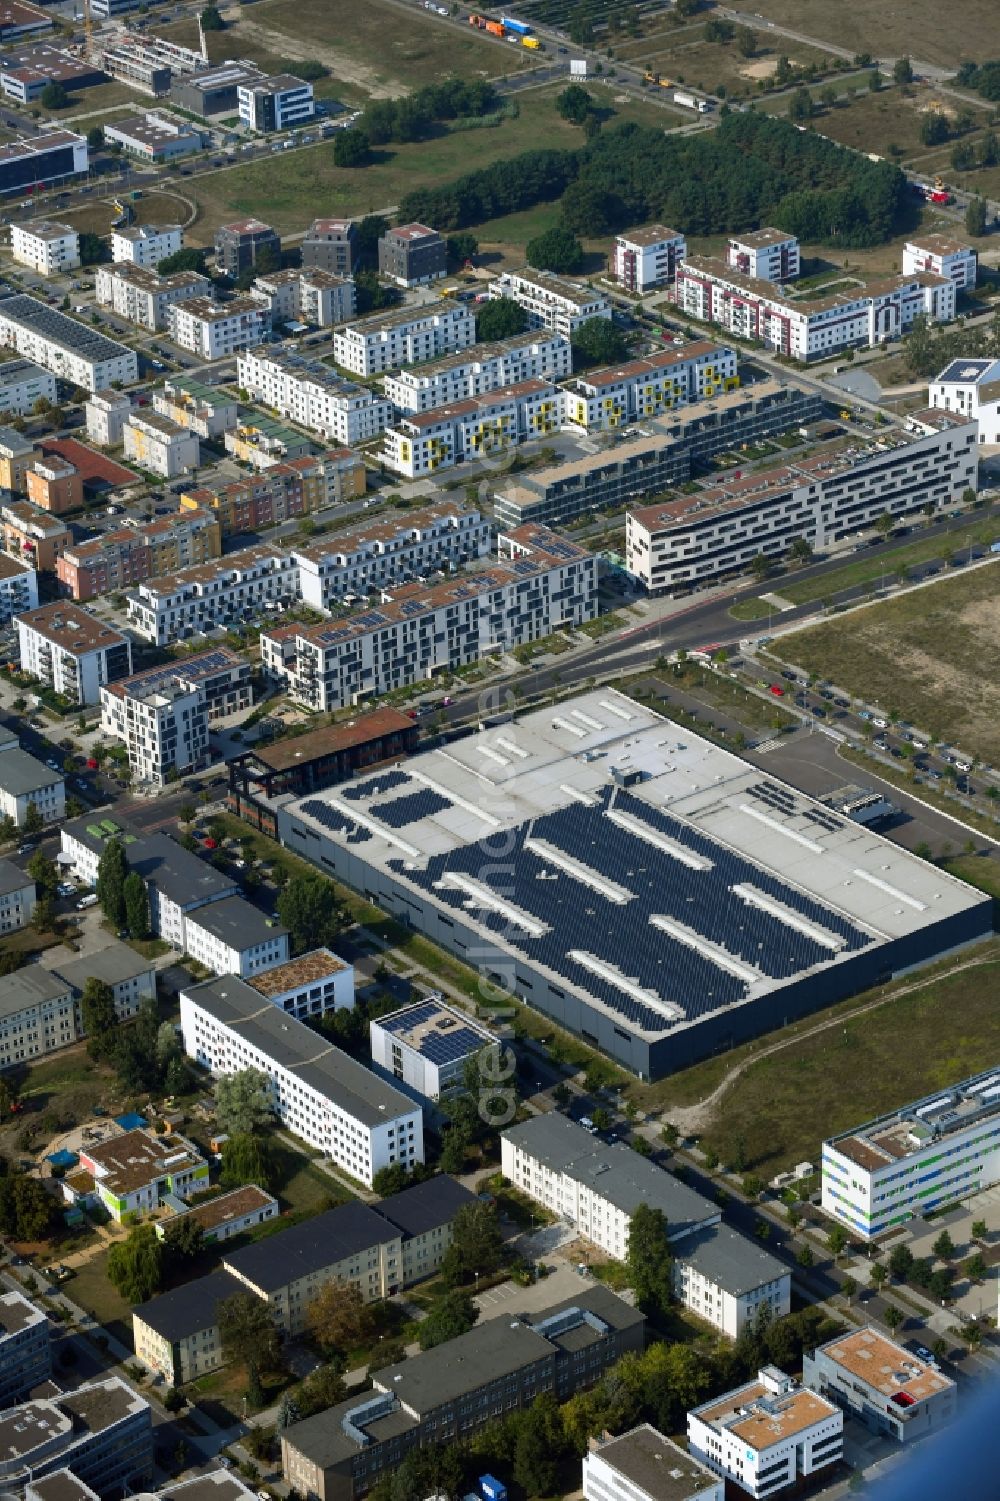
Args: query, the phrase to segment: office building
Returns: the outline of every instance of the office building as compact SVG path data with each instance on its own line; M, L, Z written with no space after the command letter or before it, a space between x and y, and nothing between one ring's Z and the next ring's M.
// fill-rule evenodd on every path
M626 511L626 569L651 593L690 587L704 579L744 571L756 556L783 557L794 538L803 538L817 551L875 524L884 514L900 520L922 513L929 504L943 509L977 486L976 424L945 411L931 410L909 418L910 432L890 431L872 442L788 462L779 468L760 470L697 491Z
M526 310L531 328L545 328L568 339L588 320L595 317L610 319L612 315L609 299L585 284L572 281L544 272L524 268L518 271L506 272L496 281L490 284L489 290L491 298L504 297L512 299Z
M686 256L686 241L684 236L673 229L657 224L619 234L616 239L612 256L612 274L627 291L642 297L648 290L674 283L677 266Z
M301 1021L336 1010L354 1008L354 968L325 948L318 948L282 963L275 964L246 978L254 989L279 1010Z
M990 899L752 767L747 762L610 688L591 692L450 743L445 761L433 750L411 758L388 779L380 772L358 781L348 799L339 788L283 802L277 811L280 841L458 956L474 958L486 977L643 1078L657 1078L773 1028L775 1015L791 1021L990 933ZM483 865L480 839L504 849L504 861Z
M378 268L381 275L404 287L424 285L444 277L447 270L447 254L445 241L437 231L416 222L388 229L378 242Z
M56 381L52 372L28 360L13 358L0 364L0 416L25 416L31 413L39 400L44 399L54 405L58 399Z
M162 786L171 778L206 766L210 761L209 725L215 720L248 707L252 703L251 665L226 647L166 663L106 686L101 690L102 732L120 740L128 748L130 769L136 782Z
M745 232L730 239L726 251L726 262L732 268L753 279L778 284L796 279L800 273L800 248L796 237L778 229L767 227L758 230Z
M614 1437L590 1438L588 1451L583 1460L582 1485L584 1501L725 1501L725 1484L710 1469L648 1423Z
M419 511L407 512L405 518L370 521L354 530L338 531L327 538L300 548L294 553L299 565L301 594L305 603L317 610L328 611L346 599L350 602L373 591L423 580L436 571L453 571L489 554L491 547L491 523L477 509L465 508L453 502L443 502Z
M913 1218L925 1216L992 1186L1000 1176L1000 1072L992 1069L824 1141L822 1152L822 1208L856 1235L870 1239Z
M0 298L0 344L16 349L20 354L53 372L57 377L92 392L110 387L114 381L126 386L139 378L136 353L33 297L21 293Z
M282 1472L290 1488L321 1501L350 1501L368 1491L411 1450L429 1444L462 1442L500 1414L528 1407L541 1395L550 1392L558 1403L599 1381L604 1372L626 1353L643 1349L644 1317L606 1288L592 1285L575 1298L519 1319L491 1318L469 1332L374 1374L372 1391L353 1396L334 1407L281 1431Z
M386 467L410 480L421 478L464 461L473 462L507 451L525 442L550 436L563 425L566 393L545 381L528 380L426 412L404 415L396 425L386 429L380 458Z
M38 103L48 84L61 84L69 94L104 83L108 77L84 57L76 57L45 42L35 41L3 54L0 64L0 91L17 105L24 106Z
M465 1013L432 996L370 1022L370 1043L373 1062L425 1098L436 1102L444 1095L464 1088L466 1067L485 1049L498 1046L496 1034L476 1023Z
M963 419L975 423L977 442L981 445L1000 445L1000 360L989 358L962 358L949 363L928 386L928 397L930 408L950 412Z
M767 1366L751 1381L688 1412L687 1420L688 1443L693 1456L758 1501L781 1493L843 1458L843 1413L830 1400L801 1386L774 1366Z
M173 479L198 468L201 462L200 441L196 434L154 411L135 411L125 423L123 433L125 458L132 461L142 469L165 479Z
M20 930L30 923L35 904L36 894L35 881L10 860L0 859L0 935Z
M131 644L127 637L72 602L47 604L17 617L21 669L39 679L75 705L84 706L98 703L101 685L131 673Z
M589 432L611 430L631 422L644 421L692 402L699 402L718 393L735 389L739 384L735 350L698 339L679 348L664 351L614 367L595 370L573 378L562 387L565 397L564 420Z
M160 646L223 625L245 623L282 609L299 598L298 569L291 556L278 548L263 544L234 552L212 562L185 568L169 575L149 579L128 593L127 601L130 624L144 638Z
M56 959L51 961L52 973L68 985L77 1004L76 1017L79 1037L85 1036L79 1004L88 979L95 978L110 987L118 1020L124 1022L136 1016L145 1001L156 1001L156 972L151 961L145 959L127 944L112 939L104 946L79 959L67 960Z
M803 1355L803 1384L862 1422L872 1432L907 1444L943 1427L955 1419L957 1407L957 1385L937 1368L871 1327L848 1332Z
M791 1274L788 1266L762 1247L760 1243L719 1224L711 1229L689 1235L679 1249L673 1267L674 1294L679 1302L731 1339L738 1339L747 1327L752 1327L764 1307L772 1320L784 1317L791 1312Z
M904 277L924 272L953 281L957 290L968 291L976 286L979 257L972 246L943 233L930 233L907 241L903 248L902 269Z
M84 499L82 477L77 467L56 452L33 460L24 476L29 503L48 513L58 515L81 507Z
M228 976L185 989L181 994L181 1023L186 1053L214 1073L227 1075L246 1067L258 1067L269 1079L276 1113L282 1124L313 1146L329 1154L334 1163L369 1188L379 1169L397 1162L407 1171L424 1158L421 1110L410 1099L338 1049L326 1044L302 1023L285 1016L242 980Z
M26 1481L50 1501L66 1500L65 1484L57 1492L51 1483L42 1490L46 1477L71 1468L73 1476L101 1497L144 1490L153 1472L153 1435L150 1406L118 1375L104 1375L52 1397L27 1401L0 1413L3 1443L0 1455L0 1483L9 1489L22 1487Z
M203 133L181 117L157 112L149 112L142 115L117 120L103 126L106 140L118 145L129 156L157 165L173 161L200 151L207 142Z
M9 556L1 556L0 561L0 626L8 626L15 615L38 608L38 584L36 570L27 562L23 562Z
M20 829L25 826L30 808L34 807L45 823L57 823L63 818L65 811L65 781L61 772L55 772L34 757L19 748L6 751L0 758L0 818L11 818Z
M0 522L2 529L3 550L9 557L28 563L37 570L53 571L59 558L71 540L72 534L64 522L40 510L26 501L13 501L0 506Z
M345 326L334 333L333 351L336 364L362 377L385 374L401 365L414 364L466 348L475 342L475 320L473 314L465 304L443 299L436 302L379 313Z
M253 400L277 411L279 415L346 447L376 438L392 420L392 403L367 388L345 380L320 361L302 356L292 348L269 346L240 353L237 364L237 382Z
M38 273L46 276L67 272L80 266L79 233L70 226L41 219L33 219L22 223L14 222L10 227L12 257L15 263L26 266Z
M188 510L174 513L134 527L122 527L86 542L66 548L56 563L56 573L63 590L75 600L86 600L105 594L123 590L147 578L161 575L170 570L220 557L221 549L221 531L217 518L210 510Z
M310 226L301 244L302 267L321 269L336 276L347 277L353 274L357 234L357 222L349 219L317 218Z
M97 304L111 308L118 316L152 332L167 328L169 310L174 304L201 297L212 287L207 278L194 271L180 271L163 277L152 269L126 261L122 261L108 266L98 266L96 271L95 292Z
M269 300L273 321L288 323L301 322L319 327L329 326L352 319L356 311L356 293L353 279L335 275L319 269L292 267L257 276L253 291Z
M46 1311L34 1305L20 1291L4 1291L0 1296L0 1410L7 1408L26 1397L32 1389L50 1378L52 1369L51 1344L51 1325Z
M129 225L113 229L111 237L112 259L113 263L128 263L141 268L155 271L160 261L180 251L183 245L183 231L179 225Z
M236 281L244 272L254 268L262 258L270 272L281 266L281 241L273 227L256 218L250 217L226 224L216 230L214 246L216 269Z
M47 1054L75 1043L80 1035L76 1004L69 984L40 965L30 965L0 978L0 1070L26 1065Z
M246 979L274 965L284 965L289 959L289 930L264 915L241 896L234 896L205 905L188 918L185 925L185 948L190 957L216 975L237 976Z
M238 415L238 404L226 390L204 384L192 376L173 375L165 380L161 389L156 390L153 395L153 410L197 434L203 440L217 439L236 426Z
M88 172L88 151L85 137L68 131L58 130L10 142L0 147L0 196L18 193L61 182ZM20 6L19 0L8 0L7 13L15 8L33 11L33 7ZM51 24L48 17L37 12L46 27ZM3 27L0 21L0 39L3 35Z
M92 393L85 404L87 438L103 447L116 447L122 444L125 421L132 409L131 400L127 393L109 390Z
M93 1183L92 1194L116 1223L129 1222L126 1216L138 1217L156 1210L168 1195L183 1200L209 1186L209 1167L194 1144L176 1132L159 1137L151 1131L139 1128L110 1137L94 1146L84 1141L79 1152L79 1172L90 1176Z
M261 633L261 660L268 675L286 681L291 697L315 710L330 712L460 667L545 637L560 629L578 627L598 614L595 555L540 528L528 527L500 539L501 562L490 569L428 587L417 583L402 586L377 606L337 621L295 630Z
M718 258L687 258L677 271L676 300L679 313L721 327L734 336L759 343L777 353L806 362L827 357L851 347L871 347L900 338L919 316L934 324L952 321L956 312L956 289L953 280L920 272L812 298L792 297L773 283L744 274Z
M167 326L170 338L181 347L195 354L204 361L214 361L263 342L270 331L271 318L269 308L254 296L239 296L221 305L205 297L196 297L171 304L167 311Z
M42 9L23 0L8 0L0 17L0 44L6 45L19 38L50 29L52 22Z
M237 61L227 61L211 68L174 78L170 91L172 100L185 110L201 118L208 118L218 115L237 115L239 106L238 91L241 85L255 81L262 76L260 70L251 64Z
M500 342L475 344L469 349L415 367L396 370L384 377L383 390L400 414L414 414L484 395L499 388L528 380L554 381L569 375L573 366L569 341L560 335L526 333Z
M296 128L314 117L315 109L312 84L290 74L276 74L254 80L247 80L237 85L238 114L242 125L256 133L269 133Z

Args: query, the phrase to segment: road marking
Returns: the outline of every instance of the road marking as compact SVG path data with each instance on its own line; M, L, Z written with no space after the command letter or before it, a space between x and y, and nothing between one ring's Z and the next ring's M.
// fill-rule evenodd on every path
M755 754L764 754L772 750L779 748L785 742L781 739L773 738L755 746L753 750Z

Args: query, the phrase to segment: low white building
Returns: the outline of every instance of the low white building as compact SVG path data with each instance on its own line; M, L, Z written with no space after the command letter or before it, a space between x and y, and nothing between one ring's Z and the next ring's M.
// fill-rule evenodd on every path
M132 409L131 399L126 393L110 390L94 392L85 403L86 429L88 438L104 447L115 447L122 444L125 422Z
M787 1265L752 1240L725 1226L719 1225L710 1230L688 1235L677 1249L673 1269L674 1293L680 1303L732 1339L737 1339L748 1325L752 1325L764 1305L772 1321L785 1316L791 1311L791 1272Z
M75 1043L79 1037L76 1005L69 984L36 963L0 977L0 1070L27 1064L46 1054Z
M265 544L232 553L213 561L187 567L171 575L146 580L126 596L130 626L147 639L160 646L230 622L257 619L300 599L298 566L290 552Z
M976 286L979 259L973 246L941 233L930 233L905 242L901 268L905 276L923 272L951 279L958 290L970 290Z
M452 403L481 396L497 389L531 379L555 381L569 375L573 369L570 341L562 335L539 331L527 333L494 343L477 343L469 349L415 367L396 370L387 375L383 383L384 393L400 413L420 413Z
M6 751L0 757L0 818L10 817L20 829L25 826L30 806L34 807L45 823L59 823L65 815L65 780L61 772L54 771L23 750L19 748Z
M136 352L34 297L22 293L0 298L0 345L10 348L54 373L57 377L91 392L106 389L117 383L128 385L138 380L138 365Z
M846 1331L803 1355L803 1381L806 1386L862 1422L868 1430L907 1445L950 1424L957 1416L958 1389L955 1382L941 1371L934 1361L923 1359L870 1326Z
M616 1437L590 1438L588 1452L583 1458L582 1483L584 1501L725 1501L725 1485L709 1468L649 1424L644 1424Z
M718 1475L725 1476L756 1500L760 1501L791 1487L843 1458L843 1414L837 1406L815 1392L802 1387L775 1367L764 1367L756 1379L688 1412L687 1422L688 1442L692 1454Z
M726 253L726 261L729 266L754 279L777 283L793 280L799 276L801 263L799 243L796 237L778 229L767 227L735 236L729 240Z
M155 270L160 261L180 251L183 246L183 229L178 225L135 225L114 229L111 238L112 260L117 263L126 262L147 269Z
M259 1069L270 1081L273 1105L282 1125L330 1157L334 1164L370 1189L375 1174L383 1167L397 1165L408 1171L424 1159L422 1112L410 1099L337 1048L328 1045L304 1024L281 1012L241 979L227 976L182 990L180 997L182 1032L186 1054L218 1075L228 1075L248 1067Z
M378 437L393 419L392 403L365 387L343 379L322 362L302 356L291 348L269 346L241 353L237 363L237 385L247 391L251 399L277 411L279 415L345 447Z
M36 219L21 223L11 223L11 253L14 261L46 276L78 268L80 264L79 233L70 226L41 219Z
M99 702L101 686L128 675L132 669L131 644L128 638L74 602L61 602L44 605L17 616L20 664L23 671L47 684L75 705L91 705Z
M289 931L265 916L241 896L237 895L207 904L187 917L185 925L185 952L217 975L237 975L245 979L273 965L287 963L289 956Z
M472 1020L466 1013L444 1003L440 997L430 996L370 1022L370 1043L372 1061L423 1096L435 1102L450 1092L464 1088L465 1067L484 1050L499 1045L496 1035Z
M321 1016L329 1011L353 1009L355 1002L355 980L354 967L325 948L317 948L283 963L275 964L248 977L248 983L276 1008L302 1021L309 1017Z
M167 310L167 325L172 341L205 361L213 361L261 343L270 332L271 316L269 307L259 299L242 295L220 305L205 297L197 297L174 304Z
M156 971L151 961L143 958L126 943L110 940L105 946L80 958L68 961L51 960L51 950L46 954L53 974L69 986L78 1003L88 980L94 977L110 988L117 1018L124 1022L136 1016L145 1001L156 1001ZM82 1020L78 1007L79 1036L84 1036Z
M352 278L338 276L321 269L295 267L256 277L253 291L269 301L273 320L287 323L299 321L319 327L331 326L351 319L356 313L356 288Z
M54 373L29 360L14 358L0 364L0 412L5 418L14 415L30 415L39 399L45 399L54 405L57 400L57 386Z
M338 365L362 377L387 373L399 366L436 358L475 343L475 317L466 305L444 299L414 307L404 307L370 316L335 332L333 343L334 357Z
M237 104L241 124L258 133L269 133L294 128L315 117L315 107L312 84L291 74L277 74L243 82L237 86Z
M518 303L528 313L529 327L544 328L570 339L582 324L593 318L611 319L612 309L608 298L587 285L526 267L518 271L506 272L489 286L490 298L506 297Z
M7 626L15 615L37 608L39 599L37 573L33 566L2 553L0 557L0 626Z
M149 331L158 331L168 327L170 307L201 297L212 286L207 278L194 271L181 271L163 277L152 269L126 262L98 267L95 282L95 293L98 304L109 307L119 316Z
M928 397L931 408L951 412L976 424L977 441L981 445L1000 445L1000 359L970 357L953 360L929 385Z
M36 883L21 869L11 861L0 858L0 935L20 930L30 923L36 899Z
M147 470L168 480L197 469L201 461L199 436L155 411L145 410L133 412L123 427L124 457Z
M616 237L612 258L612 274L626 290L641 295L652 288L672 284L675 279L677 267L686 256L686 241L683 235L663 225L656 224L622 233Z

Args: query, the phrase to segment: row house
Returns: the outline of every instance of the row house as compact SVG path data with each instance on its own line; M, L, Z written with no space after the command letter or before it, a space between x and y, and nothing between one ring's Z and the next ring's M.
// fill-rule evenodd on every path
M182 511L135 527L124 527L66 549L56 563L56 574L62 589L75 600L85 600L104 594L127 589L145 580L220 557L222 531L217 518L207 509Z
M696 340L682 347L667 350L615 367L602 368L577 377L565 385L565 421L588 431L603 431L640 421L739 386L736 351L706 340Z
M325 507L360 498L366 491L366 472L362 459L352 449L335 449L316 456L298 458L270 465L262 473L212 488L202 487L185 492L180 499L181 509L208 510L217 517L224 537L243 532L252 532L311 514Z
M217 626L243 623L290 604L299 597L298 566L287 552L267 544L248 548L212 562L183 569L167 576L149 579L127 595L129 625L147 640L159 646Z
M396 426L385 429L382 458L387 467L409 479L420 478L463 461L472 461L557 432L564 421L565 395L560 389L542 380L529 380L430 411L404 416Z

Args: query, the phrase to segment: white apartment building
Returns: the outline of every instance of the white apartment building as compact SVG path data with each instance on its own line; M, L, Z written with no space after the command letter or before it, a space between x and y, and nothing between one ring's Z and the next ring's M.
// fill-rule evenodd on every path
M163 785L171 772L184 773L209 763L209 725L216 719L249 707L252 702L251 667L244 659L226 647L219 648L152 668L101 688L102 732L121 740L128 748L130 766L136 781Z
M475 343L475 317L466 305L443 299L416 307L405 307L366 318L335 332L333 343L334 358L339 365L362 377L384 374L401 365L415 364L466 348Z
M280 415L343 446L350 446L377 437L391 421L393 413L391 403L368 389L343 379L319 361L303 357L291 349L269 347L246 352L238 357L237 383L252 399L276 410Z
M289 553L262 543L205 564L193 565L168 576L146 580L126 596L130 625L146 639L160 646L221 624L251 620L299 599L299 567Z
M20 930L30 923L36 899L36 883L11 861L0 858L0 935Z
M347 321L355 316L356 308L356 290L353 278L338 276L321 269L304 267L287 269L256 277L253 291L269 301L273 320L287 323L299 321L319 327L324 327Z
M53 963L53 973L68 984L79 1004L88 979L97 978L111 989L116 1015L123 1022L136 1016L144 1002L156 999L156 971L151 961L141 958L129 945L112 939L105 946L82 957L64 962L57 960ZM85 1035L78 1006L78 1029L80 1037Z
M116 447L123 443L124 424L132 409L131 398L125 393L108 390L93 393L85 403L86 429L88 438L103 447Z
M958 290L969 290L976 286L978 267L978 255L971 245L940 233L930 233L917 239L907 241L903 248L902 271L904 276L910 276L923 272L952 280Z
M269 307L256 297L235 297L225 304L218 304L205 297L197 297L171 305L167 315L167 325L171 340L206 362L228 357L240 350L260 344L270 332L271 318Z
M799 276L801 263L799 242L795 236L774 228L764 228L744 233L730 239L726 253L726 262L732 268L753 279L776 283L793 280Z
M597 317L611 320L611 304L605 296L582 283L578 283L543 272L524 268L518 271L506 272L496 281L490 284L489 290L491 298L506 297L512 299L526 310L531 328L543 328L569 339L584 322Z
M673 1267L673 1291L678 1301L729 1338L736 1340L748 1325L752 1325L764 1305L772 1319L784 1318L791 1310L791 1275L788 1267L754 1241L725 1226L720 1225L710 1230L687 1236L678 1248Z
M34 567L3 554L0 558L0 626L7 626L15 615L37 608L39 602L37 573Z
M10 817L19 828L24 827L30 808L34 807L46 823L58 823L65 816L65 781L61 772L55 772L20 748L9 750L0 755L0 818Z
M604 431L652 417L690 403L698 402L739 386L736 351L706 340L696 340L681 347L664 351L614 367L607 367L574 377L562 388L565 395L565 421L588 431Z
M80 264L79 233L70 226L40 219L11 224L11 253L14 261L46 276L78 268Z
M334 1163L370 1189L375 1174L384 1166L398 1164L408 1170L424 1159L422 1111L412 1101L337 1048L328 1045L304 1024L280 1012L240 978L226 976L180 992L181 1024L185 1052L215 1074L228 1075L248 1067L257 1068L269 1078L276 1115L284 1126L329 1156Z
M822 1151L822 1209L848 1228L851 1234L868 1240L911 1219L970 1197L1000 1180L1000 1071L993 1069L824 1141Z
M816 550L874 524L883 515L901 518L921 513L928 504L942 508L977 486L976 424L946 411L927 410L908 419L909 432L891 431L867 447L794 461L778 469L759 471L707 489L626 512L626 569L651 592L689 586L700 579L743 571L758 554L781 557L795 538L802 537Z
M584 1501L725 1501L725 1484L704 1465L648 1423L615 1437L591 1438L582 1466L582 1485Z
M928 386L929 407L954 413L976 424L977 440L980 445L1000 445L1000 360L992 359L965 358L952 361Z
M405 415L397 425L386 429L380 458L388 468L412 481L467 460L473 461L555 433L563 425L565 397L560 389L542 380L529 380L429 411Z
M20 354L50 370L58 377L91 392L108 388L117 382L123 385L133 384L138 378L137 355L134 351L33 297L22 293L0 298L0 345L17 350Z
M756 1379L690 1411L687 1418L688 1443L692 1454L717 1474L730 1479L757 1501L777 1494L843 1458L843 1415L839 1408L816 1392L804 1388L774 1366L760 1370Z
M0 1297L0 1411L7 1409L26 1396L34 1388L50 1378L52 1370L52 1326L46 1310L34 1304L21 1291L5 1291Z
M466 1013L446 1004L437 996L429 996L395 1012L373 1019L370 1024L371 1060L382 1069L398 1078L420 1095L433 1101L464 1087L465 1069L484 1049L498 1047L497 1035L472 1020Z
M687 251L685 236L670 228L657 224L629 231L617 236L612 255L612 274L626 290L641 295L651 288L674 283L678 264L685 258Z
M112 260L116 263L130 263L141 268L155 270L160 261L180 251L183 246L183 229L178 225L155 226L151 225L135 225L113 229L111 238Z
M528 380L556 381L569 375L573 369L570 341L562 335L529 332L503 341L476 344L467 352L462 352L410 369L396 370L386 376L383 385L385 394L399 413L420 413L452 403L484 395L499 388Z
M77 1020L77 1010L71 987L57 975L37 964L0 977L0 1070L29 1062L48 1053L75 1043L80 1035Z
M497 566L428 588L415 583L405 586L380 605L329 624L260 634L261 662L271 676L286 681L291 697L315 710L326 711L354 705L393 690L548 636L562 627L576 627L597 616L596 560L593 555L543 528L527 525L500 539L501 560Z
M52 372L28 360L14 358L0 364L0 413L5 417L30 414L39 398L43 398L55 404L57 397L56 379Z
M250 985L273 1006L300 1021L323 1015L329 1011L353 1009L355 1002L354 967L324 947L312 950L286 962L274 964L247 977Z
M156 331L167 328L169 309L176 304L201 297L211 285L207 278L194 271L183 271L161 277L155 270L127 262L97 267L95 290L97 304L109 307L119 316L150 331Z
M677 273L675 300L680 313L726 329L732 335L763 344L781 354L806 362L823 358L849 347L872 347L901 337L919 315L934 323L950 322L956 315L956 286L950 279L921 272L871 283L864 287L809 299L792 299L770 282L754 279L712 257L685 259Z
M154 411L146 410L133 412L123 427L124 456L149 471L168 480L198 468L201 461L199 438L197 434Z
M275 965L283 965L289 960L289 933L287 929L264 917L260 910L238 895L209 903L186 917L185 926L185 953L217 975L236 975L246 979Z
M129 675L132 668L131 645L128 637L100 621L75 602L60 602L41 606L17 617L20 663L23 671L47 684L74 704L81 706L99 703L101 685Z
M407 513L405 519L376 520L353 531L341 531L294 552L299 568L301 597L311 608L327 611L350 595L361 596L372 590L401 585L440 570L450 571L490 553L491 523L479 512L448 501L423 510Z
M174 376L166 379L162 388L153 392L153 408L155 412L192 431L204 440L219 438L236 426L238 418L238 403L222 388L206 385L195 378L184 376Z

